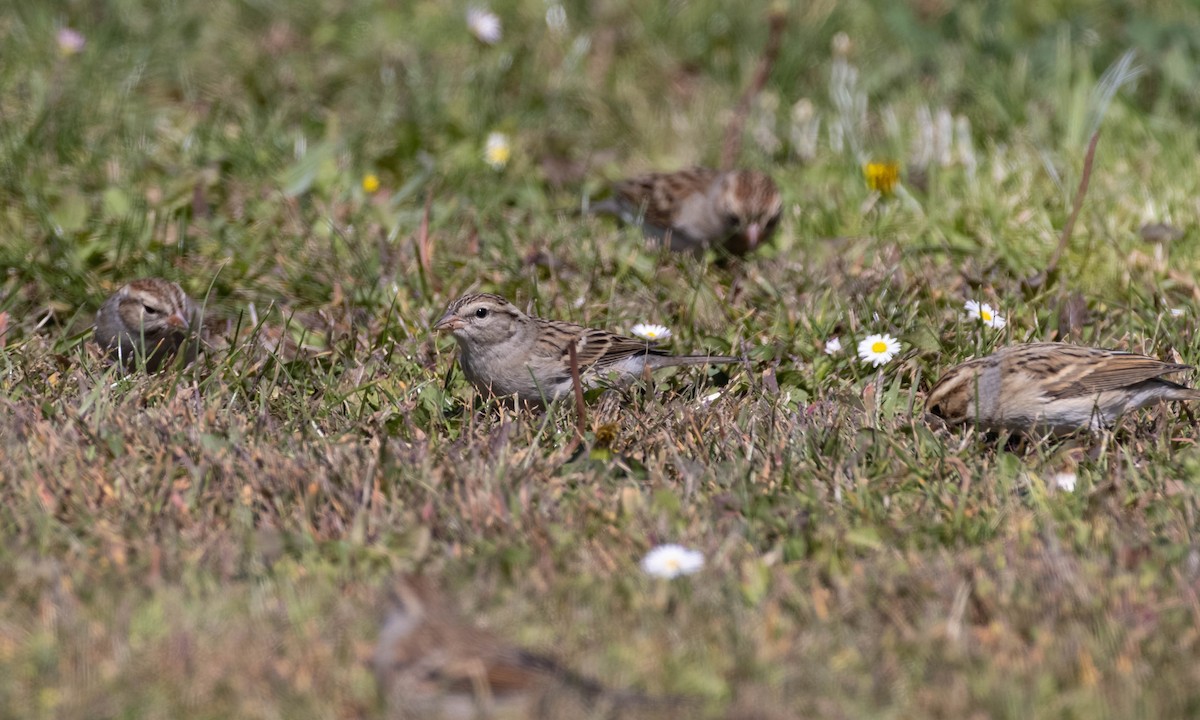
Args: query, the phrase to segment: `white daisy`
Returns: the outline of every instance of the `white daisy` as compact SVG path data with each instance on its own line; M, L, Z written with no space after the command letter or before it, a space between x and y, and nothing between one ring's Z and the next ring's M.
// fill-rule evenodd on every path
M664 326L660 325L644 323L638 323L630 328L631 335L644 340L652 342L662 341L668 339L671 335L670 329Z
M466 21L470 32L481 42L491 45L498 43L502 37L502 26L500 18L486 7L472 6L467 10Z
M1051 479L1052 486L1059 490L1067 492L1074 492L1077 480L1077 474L1070 472L1062 472L1054 475Z
M649 551L640 563L644 572L654 577L666 579L672 579L679 576L693 574L697 572L703 567L705 560L703 553L675 544L664 544L656 547Z
M840 338L835 336L829 339L825 342L824 349L825 354L832 355L839 353L842 349Z
M995 329L1002 329L1007 325L1007 319L1000 315L988 304L979 302L975 300L968 300L964 306L968 319L975 320L979 320L989 327Z
M70 28L63 27L59 29L56 34L56 40L60 54L64 56L68 56L77 54L82 51L86 43L85 37L77 31Z
M488 135L485 145L484 154L485 162L494 169L499 170L505 167L511 156L511 148L509 138L504 133L498 132L493 132Z
M858 344L857 353L863 362L871 363L875 367L879 367L889 362L900 352L901 346L899 341L887 334L873 334L868 336Z
M548 4L545 17L546 22L549 28L554 31L560 33L564 32L567 28L567 14L565 9L561 3L554 2Z

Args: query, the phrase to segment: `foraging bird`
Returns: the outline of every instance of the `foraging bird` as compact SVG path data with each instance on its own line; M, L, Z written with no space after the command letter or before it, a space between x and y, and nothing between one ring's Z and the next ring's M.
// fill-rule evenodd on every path
M391 607L377 641L372 664L379 691L392 718L455 720L498 718L557 720L561 718L667 718L682 704L675 699L649 697L606 689L601 684L576 674L550 658L509 645L494 634L468 623L448 608L448 604L424 577L401 578L391 587Z
M738 357L702 355L676 356L650 346L648 342L566 322L528 316L502 297L492 294L468 294L452 302L433 329L452 332L460 347L460 363L467 378L480 393L501 398L516 395L521 402L536 407L572 392L572 379L569 347L574 344L580 378L585 386L592 387L602 381L629 382L639 377L646 371L664 367L741 362Z
M770 240L778 225L782 210L782 198L776 185L768 175L754 170L720 171L699 167L670 173L653 173L619 182L614 185L612 197L591 206L590 212L617 216L624 222L640 225L645 235L676 251L702 252L709 247L719 247L733 255L744 255Z
M121 363L130 368L134 367L139 358L143 358L147 369L152 372L157 371L173 358L183 347L185 364L195 360L197 346L190 339L198 319L198 308L178 284L157 278L147 278L133 281L122 287L105 301L97 313L94 338L98 345L118 358Z
M1139 354L1061 343L1030 343L1005 347L987 356L973 359L949 369L928 392L926 410L952 424L973 422L986 429L1045 430L1061 435L1084 429L1095 430L1112 425L1122 414L1165 401L1200 399L1200 391L1166 380L1162 376L1190 370L1191 366L1165 362Z

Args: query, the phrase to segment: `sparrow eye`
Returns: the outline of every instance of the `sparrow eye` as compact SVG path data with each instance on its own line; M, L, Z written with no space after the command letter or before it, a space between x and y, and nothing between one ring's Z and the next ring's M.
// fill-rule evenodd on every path
M928 411L937 416L942 417L943 413L940 404L934 404Z
M730 213L725 216L724 220L727 226L731 228L736 227L739 223L739 219L737 215L732 213Z
M151 315L155 315L161 313L158 309L148 304L143 304L143 308L146 314Z
M477 319L483 319L487 317L488 313L488 309L481 307L476 310L474 314Z

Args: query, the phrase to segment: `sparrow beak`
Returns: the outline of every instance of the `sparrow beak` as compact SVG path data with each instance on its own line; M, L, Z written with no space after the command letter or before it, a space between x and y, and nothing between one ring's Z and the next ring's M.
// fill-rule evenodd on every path
M460 318L450 313L446 313L432 328L436 331L455 331L464 327L466 323Z
M170 316L165 320L166 324L174 329L187 330L189 326L187 319L180 313L176 312Z
M762 232L762 225L756 222L749 224L746 228L745 233L749 248L752 249L758 245Z

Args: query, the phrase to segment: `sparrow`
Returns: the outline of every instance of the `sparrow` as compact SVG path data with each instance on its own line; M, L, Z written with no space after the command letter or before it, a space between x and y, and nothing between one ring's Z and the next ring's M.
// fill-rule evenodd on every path
M562 666L555 659L510 645L496 635L463 620L425 577L401 577L391 586L390 607L375 648L372 663L378 689L391 718L451 720L485 718L527 719L665 717L680 704L667 698L656 698L611 690Z
M133 281L122 287L104 302L96 316L94 338L96 343L128 368L134 367L140 359L144 359L146 369L154 373L175 357L182 347L186 364L194 361L197 351L196 344L190 341L190 335L197 326L198 308L178 284L157 278L146 278Z
M648 371L671 366L736 363L743 359L730 356L700 355L676 356L650 346L649 342L571 323L526 315L501 296L490 294L468 294L452 302L434 327L435 331L451 331L460 347L459 361L468 380L482 394L502 398L514 396L531 407L538 407L573 392L569 347L574 346L581 380L586 387L593 387L605 381L617 384L633 381Z
M616 216L624 222L641 226L645 235L675 251L702 252L709 247L721 247L732 255L742 256L770 240L778 225L782 210L782 198L776 185L768 175L754 170L719 171L700 167L669 173L653 173L619 182L613 185L613 197L590 206L590 212Z
M1161 377L1190 370L1191 366L1167 362L1134 353L1060 343L1029 343L1005 347L987 356L970 360L948 370L927 393L926 410L952 424L974 423L988 430L1048 431L1060 436L1084 429L1095 431L1112 425L1122 414L1165 401L1200 399L1200 391L1166 380Z

